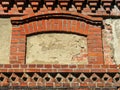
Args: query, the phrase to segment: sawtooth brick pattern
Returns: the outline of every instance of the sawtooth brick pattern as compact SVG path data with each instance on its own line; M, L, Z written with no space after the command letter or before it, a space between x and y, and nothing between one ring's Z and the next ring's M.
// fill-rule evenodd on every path
M22 86L20 87L26 86L33 87L37 86L46 87L57 87L55 88L64 87L71 87L73 88L78 87L76 88L83 87L107 87L120 87L120 78L119 80L120 74L118 73L120 70L120 66L112 65L75 65L51 65L45 64L47 65L40 64L42 65L34 64L27 65L23 64L20 65L16 64L8 64L2 65L1 63L0 68L1 66L0 73L0 86ZM89 88L88 90L90 90Z
M8 16L9 14L9 16L16 15L23 15L39 12L49 11L53 10L62 11L69 11L81 13L81 12L88 15L97 16L107 16L111 15L112 16L117 16L115 15L119 16L120 14L120 1L118 0L7 0L3 1L5 0L0 0L0 12L1 10L0 14L1 16L4 15Z

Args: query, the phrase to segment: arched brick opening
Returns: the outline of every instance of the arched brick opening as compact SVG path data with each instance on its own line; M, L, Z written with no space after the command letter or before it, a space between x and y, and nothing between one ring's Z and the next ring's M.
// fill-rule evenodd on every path
M0 88L4 90L13 89L30 89L50 89L54 90L59 89L69 89L73 90L78 89L82 90L85 89L89 90L90 89L101 89L99 90L105 89L103 90L110 89L116 89L114 90L120 89L120 73L119 75L120 69L120 65L110 65L115 63L107 57L110 57L111 59L111 55L106 55L109 51L104 51L107 47L105 47L103 43L103 49L102 47L102 40L103 42L105 41L100 39L105 37L101 35L101 32L102 23L103 21L103 26L107 27L107 29L113 31L111 25L109 25L106 21L104 25L104 20L106 20L106 18L112 19L113 18L119 19L120 15L120 1L118 0L1 0L0 3L0 16L3 17L11 17L12 27L13 27L12 32L11 52L10 57L10 64L0 64ZM26 36L32 34L41 33L41 31L49 32L50 31L64 32L79 33L87 36L88 47L89 51L88 53L89 57L89 64L87 65L74 65L46 64L25 64L26 41ZM68 30L66 24L71 21L80 22L86 23L88 27L84 32L83 28L75 27L74 23L71 23L72 27ZM43 26L46 26L50 19L53 23L50 26L55 23L56 27L50 27L51 29ZM57 29L60 24L56 24L56 20L64 22L62 26L60 31L60 29ZM36 26L37 23L43 21L44 25L39 27L39 30ZM103 54L104 52L104 58L104 62L103 59ZM31 29L27 28L29 27L33 29ZM108 50L112 47L108 47L109 49ZM119 25L119 21L117 24ZM103 29L102 31L104 31L104 27ZM105 60L105 65L104 63Z
M32 14L28 16L29 15L24 16L19 18L20 17L15 18L17 17L11 18L11 20L13 25L12 34L11 48L10 59L10 63L19 64L17 63L25 64L25 60L26 44L26 36L30 34L33 34L41 32L52 32L50 31L57 32L71 32L80 34L85 35L87 36L88 56L88 64L104 64L103 58L102 47L101 29L101 24L102 24L101 20L103 19L94 18L80 14L67 12L67 11L60 12L56 12L50 11L52 12L48 11L50 12Z

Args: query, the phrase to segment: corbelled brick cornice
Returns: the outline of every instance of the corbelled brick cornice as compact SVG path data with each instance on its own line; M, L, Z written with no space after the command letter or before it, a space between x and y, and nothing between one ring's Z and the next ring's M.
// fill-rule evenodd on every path
M120 9L120 0L0 0L0 13L1 17L3 15L24 15L32 13L48 11L56 10L57 11L63 10L66 11L82 13L87 15L98 16L109 16L107 15L116 16L120 16L120 13L118 13ZM117 15L116 13L117 11Z

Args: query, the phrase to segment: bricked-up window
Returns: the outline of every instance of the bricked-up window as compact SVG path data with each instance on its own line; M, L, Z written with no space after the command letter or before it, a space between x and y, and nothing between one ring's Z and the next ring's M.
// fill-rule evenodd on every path
M14 26L14 28L12 28L12 31L16 31L19 33L13 33L12 36L12 40L13 42L15 38L16 40L16 42L11 44L10 63L19 63L24 64L29 61L30 62L31 60L27 59L29 58L27 54L29 49L28 48L26 45L28 36L32 34L33 36L35 33L52 32L65 32L74 33L82 35L85 35L87 40L86 39L87 45L86 43L88 53L82 56L77 53L71 55L69 56L73 56L68 60L75 61L76 61L78 65L83 59L85 61L83 57L88 57L88 64L102 64L104 63L103 59L102 44L101 33L101 29L100 25L102 24L101 20L103 19L94 18L87 16L81 15L83 14L78 15L77 13L73 14L70 13L65 11L66 12L58 13L60 12L52 13L54 12L49 12L49 14L46 14L47 12L44 14L42 13L34 14L30 17L27 16L22 18L12 18L12 23ZM48 56L46 52L41 56L45 55L44 56L44 57ZM81 53L82 49L81 51L82 48L84 53L84 50L81 46L80 51ZM49 57L56 58L56 56L55 56L51 56ZM18 26L19 24L19 27L16 27L16 25ZM15 53L14 49L17 51ZM36 54L32 56L35 57ZM73 63L71 62L73 65L74 63L73 61ZM34 60L38 61L37 59ZM61 58L60 60L57 61L61 61ZM58 62L55 63L59 64ZM44 18L42 19L41 19L42 17ZM37 49L39 50L38 47ZM39 53L37 56L38 57ZM41 60L44 61L43 59ZM52 63L54 64L53 61ZM46 16L44 17L42 16ZM28 43L27 45L29 45ZM16 47L14 48L12 47ZM43 63L45 62L41 62ZM29 64L31 63L27 63ZM50 62L49 64L51 64ZM65 62L65 59L64 60Z
M76 35L78 34L62 33L41 33L43 34L39 34L30 36L27 37L27 44L26 59L26 63L29 64L34 64L32 63L37 64L86 64L88 63L87 56L87 40L86 36Z

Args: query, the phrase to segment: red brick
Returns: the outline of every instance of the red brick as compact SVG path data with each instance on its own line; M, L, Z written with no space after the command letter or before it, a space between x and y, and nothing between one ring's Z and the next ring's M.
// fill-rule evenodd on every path
M46 64L45 63L44 68L52 68L52 65L48 64Z
M20 65L20 68L27 68L27 65Z
M68 68L68 65L61 65L61 68Z
M19 68L19 64L14 64L13 63L12 68Z
M29 64L29 68L36 68L36 64Z
M11 68L11 65L10 64L6 64L5 63L4 68Z
M69 65L69 68L77 68L77 65Z
M55 64L54 63L53 68L61 68L61 65L59 64Z
M54 83L52 82L50 83L46 83L46 87L53 87Z
M37 64L37 68L44 68L44 65L40 64Z

